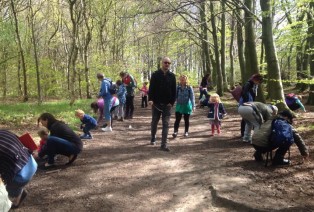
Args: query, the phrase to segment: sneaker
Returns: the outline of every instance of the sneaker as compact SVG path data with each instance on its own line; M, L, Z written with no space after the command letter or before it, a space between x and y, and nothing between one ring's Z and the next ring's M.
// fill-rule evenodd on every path
M243 138L242 142L245 143L253 144L252 143L252 141L250 140L244 140Z
M176 138L177 136L177 132L174 132L172 135L173 138Z
M102 128L101 129L102 131L107 132L112 132L112 128L107 126L108 127Z
M188 137L188 132L185 132L184 137Z
M150 144L152 145L156 145L156 143L155 138L152 138Z
M166 146L162 146L158 149L162 151L170 152L170 149Z
M90 139L94 138L90 135L84 135L79 138L83 139Z
M273 160L273 161L272 165L276 166L277 165L290 165L290 160L284 159L280 160Z
M104 128L108 127L107 126L107 124L105 124L101 127Z

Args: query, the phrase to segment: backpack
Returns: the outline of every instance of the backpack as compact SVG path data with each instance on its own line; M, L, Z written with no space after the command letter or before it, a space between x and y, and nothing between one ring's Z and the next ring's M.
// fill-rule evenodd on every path
M116 94L117 90L117 88L116 84L113 83L111 79L106 78L105 80L109 82L110 85L108 90L111 95Z
M242 91L242 86L238 85L236 88L231 91L231 93L234 98L238 103L241 97Z
M271 127L271 131L270 138L271 146L276 147L283 145L290 145L294 143L294 140L292 128L290 124L285 120L281 118L277 118L272 121Z

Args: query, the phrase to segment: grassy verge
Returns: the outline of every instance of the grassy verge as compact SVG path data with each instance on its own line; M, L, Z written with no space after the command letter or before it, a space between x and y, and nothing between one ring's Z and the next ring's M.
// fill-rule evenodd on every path
M64 100L56 101L46 102L42 104L32 103L14 103L16 104L8 103L2 103L0 106L0 124L11 127L24 126L33 125L33 126L37 124L37 120L41 113L48 112L54 115L57 119L61 120L70 125L71 128L76 129L80 122L75 116L73 112L77 109L83 109L87 114L93 115L90 108L90 103L94 100L88 100L77 100L73 106L69 106L69 101Z

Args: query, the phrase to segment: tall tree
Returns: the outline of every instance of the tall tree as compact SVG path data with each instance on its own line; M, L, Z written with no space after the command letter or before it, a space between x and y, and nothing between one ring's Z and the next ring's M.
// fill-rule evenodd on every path
M223 81L223 87L224 91L227 91L228 89L228 84L226 70L226 10L225 1L227 0L221 0L221 11L222 9L221 18L221 69Z
M220 57L219 52L219 48L217 32L216 19L214 9L214 4L211 0L210 4L211 22L212 28L212 32L214 47L215 62L217 78L217 91L218 95L223 96L223 79L221 70Z
M28 101L29 97L28 95L27 74L26 63L25 61L24 50L22 46L21 38L19 30L19 23L16 9L14 0L11 0L10 2L11 10L13 15L14 21L15 30L17 42L19 54L19 60L21 65L23 76L24 81L23 82L23 100L24 102Z
M207 74L212 74L211 69L210 59L209 50L210 49L208 37L208 30L206 14L206 7L205 0L200 0L200 18L201 22L202 40L202 52L203 58L202 56L203 66L203 74L204 76Z
M280 109L283 109L287 107L284 99L284 95L281 78L281 74L279 65L275 46L273 36L272 7L271 0L260 0L260 4L262 11L262 36L263 42L265 46L266 62L267 60L268 77L269 81L268 82L270 90L269 91L269 96L272 101L275 101Z
M308 23L308 36L310 52L310 73L312 77L311 79L313 80L314 72L314 11L314 1L310 2L310 9L307 13ZM314 105L314 85L313 82L310 86L309 98L308 99L307 104Z
M42 101L41 86L40 79L39 60L38 56L37 43L35 33L35 24L34 22L35 16L38 11L34 11L32 0L29 0L29 16L29 23L31 31L31 38L33 46L34 56L36 73L37 91L37 95L38 103L41 103Z

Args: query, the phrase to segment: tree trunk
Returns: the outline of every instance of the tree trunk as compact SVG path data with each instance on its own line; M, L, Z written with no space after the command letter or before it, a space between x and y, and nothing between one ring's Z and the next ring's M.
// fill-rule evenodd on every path
M247 80L245 76L246 70L245 64L244 49L243 29L243 27L240 21L238 19L237 24L237 37L238 55L239 63L241 75L241 81L243 86L244 84ZM242 17L243 15L242 10L239 10L239 16Z
M87 99L91 99L92 98L90 90L90 86L89 71L89 63L88 59L89 59L88 55L89 45L92 39L92 30L89 24L89 21L88 16L90 11L90 7L87 8L84 0L82 1L83 5L83 14L85 25L87 32L85 38L85 42L83 54L84 54L84 70L86 86L86 95ZM87 13L88 11L88 15Z
M308 13L308 34L309 47L310 49L314 49L314 18L313 13L310 12L313 11L314 11L314 2L311 2L310 5L310 9L311 9ZM314 105L314 84L311 84L310 86L310 90L308 99L307 104L312 105ZM310 73L312 77L312 81L313 80L314 72L314 53L312 50L310 53Z
M40 78L39 63L37 49L37 44L35 36L34 23L34 19L35 13L34 15L32 4L32 0L29 0L30 18L29 22L31 30L31 34L33 47L34 55L35 64L36 74L37 88L38 102L39 104L42 103L42 98L41 89Z
M277 55L273 38L272 19L271 14L271 0L260 0L260 3L263 14L262 21L262 36L263 42L265 46L266 59L269 78L269 82L271 90L269 90L269 96L272 102L275 101L280 110L287 108L284 98L284 94L282 84L281 78L281 74L278 62Z
M226 70L225 71L226 63L226 29L225 6L225 1L227 0L222 0L221 3L221 8L222 12L221 17L221 69L223 81L223 90L226 91L228 90L228 86Z
M20 59L23 75L24 80L23 85L23 100L24 102L28 101L28 94L27 77L27 73L25 60L24 55L24 49L23 51L21 40L19 31L17 14L13 0L10 1L11 5L11 9L13 14L14 19L15 31L17 40L19 55L20 55Z
M201 25L202 35L202 39L203 65L203 71L204 77L206 74L210 74L211 77L212 74L212 73L210 61L209 48L208 32L207 28L208 29L206 17L206 5L204 0L202 0L200 3L200 13ZM211 85L211 78L210 78L209 82Z
M214 7L213 2L210 2L211 21L212 27L212 33L214 45L215 62L216 67L217 79L217 94L221 96L223 96L223 82L221 69L220 60L218 39L217 32L216 21L214 11Z
M230 85L231 89L233 89L235 85L235 79L234 62L234 39L235 21L233 17L231 20L231 27L230 25L231 34L229 50L230 64Z
M255 26L254 28L255 22L255 18L252 13L254 13L255 10L254 5L254 0L244 0L244 3L248 9L252 12L251 13L246 10L245 11L245 22L246 20L245 27L245 58L246 66L245 71L246 69L245 75L246 81L254 74L259 73L258 59L257 54L256 47L256 43ZM260 102L265 102L265 101L261 85L258 91L258 92L256 100Z
M76 5L77 0L69 0L69 9L72 26L71 39L71 43L68 68L69 66L69 72L71 73L70 82L70 92L71 98L70 105L72 106L74 103L76 99L75 86L77 72L76 67L76 62L78 55L77 37L78 35L78 23L80 19L81 15L81 11L78 11L78 4Z

